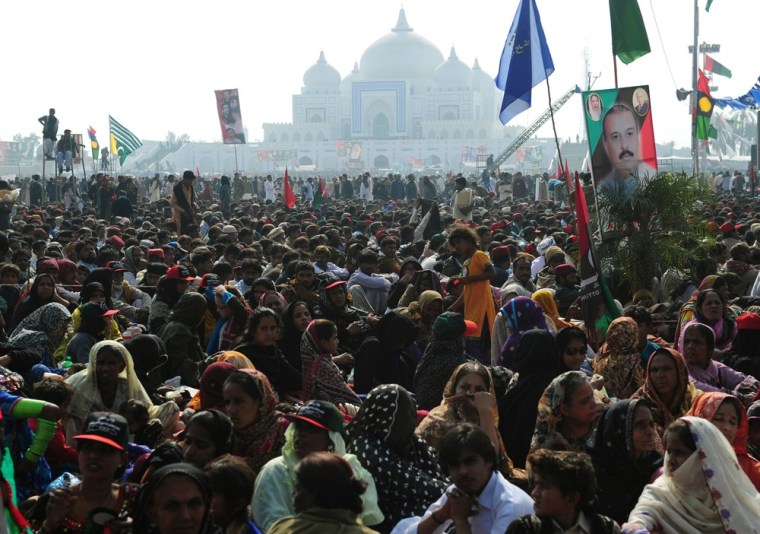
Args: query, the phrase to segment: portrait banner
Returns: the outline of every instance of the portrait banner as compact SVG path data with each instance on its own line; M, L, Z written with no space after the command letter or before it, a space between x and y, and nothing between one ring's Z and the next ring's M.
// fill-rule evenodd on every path
M657 172L657 161L649 87L644 85L624 88L584 91L582 95L594 184L597 196L603 192L623 195L629 199L638 188L639 180Z
M222 135L223 144L243 144L246 142L244 129L242 119L238 89L215 90L217 109Z

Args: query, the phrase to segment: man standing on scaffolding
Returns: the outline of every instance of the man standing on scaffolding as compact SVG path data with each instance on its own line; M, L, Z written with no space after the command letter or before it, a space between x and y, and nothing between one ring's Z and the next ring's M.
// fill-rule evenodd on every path
M58 120L55 116L55 109L50 107L49 115L38 118L38 122L43 125L43 147L44 157L48 160L55 160L54 152L55 144L57 138Z

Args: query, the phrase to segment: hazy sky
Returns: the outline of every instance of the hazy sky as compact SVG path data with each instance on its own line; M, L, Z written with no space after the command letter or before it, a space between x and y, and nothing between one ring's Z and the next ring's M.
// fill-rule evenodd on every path
M292 95L300 92L303 73L317 60L320 50L343 77L348 74L365 49L395 26L401 4L386 0L229 0L225 2L159 0L130 2L1 0L0 5L0 47L3 51L0 108L0 140L10 140L15 133L42 132L35 119L54 106L63 128L83 133L92 124L103 144L107 134L109 113L142 139L163 139L168 130L189 134L192 140L214 141L221 140L213 89L239 88L243 119L252 140L261 139L263 122L291 122ZM691 85L689 46L692 40L693 0L639 0L653 52L628 66L618 62L619 86L650 84L656 141L689 144L690 121L686 102L677 102L674 89ZM451 45L469 66L477 56L484 71L495 77L504 42L519 0L407 0L403 1L410 27L436 44L447 58ZM588 46L592 73L602 73L593 88L614 87L608 0L536 0L556 69L550 80L554 99L576 84L583 85L583 49ZM722 51L713 57L734 71L731 79L717 77L717 96L739 96L748 90L760 74L751 46L760 14L759 0L714 0L710 13L704 13L705 0L700 0L700 41L722 44ZM557 114L559 136L569 137L581 132L581 99L576 97ZM533 90L533 107L509 124L527 125L548 107L545 83ZM549 123L537 133L544 138L552 135ZM655 15L663 38L658 38ZM674 82L665 62L670 61Z

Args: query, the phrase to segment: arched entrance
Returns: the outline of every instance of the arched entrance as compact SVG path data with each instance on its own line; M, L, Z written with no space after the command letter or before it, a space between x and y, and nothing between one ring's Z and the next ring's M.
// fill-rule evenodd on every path
M387 157L383 155L380 155L374 158L374 167L382 169L386 169L389 168L389 161Z
M390 122L387 116L383 113L377 113L373 119L372 124L372 134L373 138L378 139L385 139L389 137L390 129Z

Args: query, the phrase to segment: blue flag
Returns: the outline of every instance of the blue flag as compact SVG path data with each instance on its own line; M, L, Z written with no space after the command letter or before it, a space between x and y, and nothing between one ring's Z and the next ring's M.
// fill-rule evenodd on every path
M555 70L544 32L540 21L540 17L534 0L520 0L519 6L506 40L500 61L499 72L495 80L497 87L504 91L504 95L499 116L502 123L505 124L518 114L531 107L531 88L544 80Z

